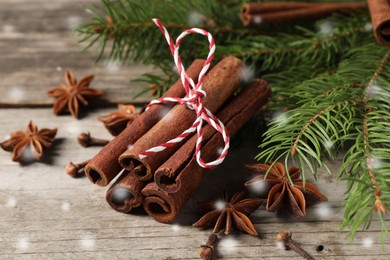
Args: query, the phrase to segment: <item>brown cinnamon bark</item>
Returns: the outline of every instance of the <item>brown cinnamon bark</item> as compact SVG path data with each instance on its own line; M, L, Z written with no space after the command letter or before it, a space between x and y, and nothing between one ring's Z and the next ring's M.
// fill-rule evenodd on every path
M129 145L135 142L159 121L161 118L172 106L168 105L154 105L147 111L142 114L137 118L124 130L104 147L100 151L88 164L85 169L86 174L89 180L97 185L104 186L108 185L119 173L122 169L118 161L119 156L128 149ZM164 97L183 97L185 93L180 79L164 94ZM204 60L198 59L193 62L187 70L189 76L196 80L204 64Z
M176 190L173 194L159 188L155 182L150 183L142 190L142 194L145 196L143 204L144 208L151 217L160 222L168 223L173 221L181 210L185 203L199 187L204 176L209 170L200 167L197 163L193 149L189 149L189 145L186 144L181 148L160 168L169 174L177 175L172 184L165 185L164 188L169 186L170 190ZM224 108L220 113L231 116L225 126L230 135L234 135L265 103L271 92L265 81L260 80L256 80ZM211 160L218 157L217 151L219 147L223 146L223 140L219 134L215 134L204 143L202 150L202 157L207 160ZM190 139L187 143L193 144L193 140ZM240 111L237 113L232 113L229 111ZM192 155L188 158L189 152Z
M279 9L275 8L275 11L268 11L272 9L268 5L265 13L261 11L261 7L262 3L257 3L257 7L251 9L259 11L258 12L246 13L241 12L241 17L244 26L264 24L265 23L272 23L289 22L299 20L318 20L330 15L335 12L356 11L366 8L366 3L312 3L305 7L300 7L283 9Z
M271 91L267 86L266 82L258 79L255 79L238 98L234 99L217 113L217 117L223 122L228 131L229 135L234 135L245 121L246 122L253 113L253 109L259 109L259 106L265 103ZM181 171L192 158L195 153L195 148L197 137L193 136L174 154L162 165L157 169L154 176L157 186L163 190L170 193L176 192L180 189L183 182L189 182L193 174ZM203 137L203 143L206 143L215 136L219 135L215 129L208 125L204 128ZM256 95L251 99L250 95ZM247 100L244 103L243 100Z
M115 210L122 213L128 213L134 208L141 206L144 198L141 191L145 186L147 184L139 180L135 175L129 172L125 171L122 174L115 182L107 191L106 196L106 200L109 205Z
M255 2L251 3L244 3L241 9L241 15L246 15L261 14L280 11L284 11L298 9L309 7L313 7L314 6L312 5L316 3L298 2L263 2L257 3L259 2Z
M368 0L368 4L370 12L372 24L373 29L375 37L380 44L389 47L390 45L390 0Z
M138 155L139 153L173 139L191 126L195 120L197 114L192 110L188 109L185 105L175 106L163 119L162 119L123 154L119 157L119 161L122 167L129 170L134 169L134 173L138 176L140 180L150 180L153 176L155 170L169 158L183 143L179 143L168 148L160 152L142 159ZM242 61L234 57L226 57L221 61L206 75L202 89L206 91L207 95L203 100L203 105L213 113L227 100L240 85L241 77L241 72L244 65Z

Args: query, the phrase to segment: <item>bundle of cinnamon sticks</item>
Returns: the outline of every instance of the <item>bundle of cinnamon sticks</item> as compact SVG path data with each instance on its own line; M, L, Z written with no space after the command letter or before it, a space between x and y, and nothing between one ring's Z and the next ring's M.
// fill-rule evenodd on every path
M262 2L260 3L247 3L242 6L240 16L244 26L257 25L268 23L273 23L288 22L300 20L312 20L321 19L335 12L351 11L355 11L366 8L366 4L364 2L354 3L323 3L301 2ZM371 0L376 1L378 0Z
M153 106L137 118L124 130L101 150L87 165L85 169L86 174L91 181L101 186L106 186L115 178L120 175L107 191L106 200L111 207L119 212L128 213L134 208L143 206L147 213L159 222L169 223L173 221L179 213L186 202L199 187L204 176L208 170L199 166L195 156L195 146L197 138L195 135L154 155L141 159L138 154L152 147L168 141L189 128L195 119L196 114L184 105L163 105L159 104ZM207 94L202 103L223 122L230 136L234 135L266 102L271 93L265 81L256 78L237 96L232 95L242 84L241 76L244 65L242 61L233 57L226 57L212 68L205 77L203 87ZM203 160L210 161L218 157L218 148L223 146L223 139L211 126L205 125L203 129L202 156ZM179 80L166 92L165 97L184 97L185 92ZM195 60L186 73L192 78L197 78L204 64L204 60Z

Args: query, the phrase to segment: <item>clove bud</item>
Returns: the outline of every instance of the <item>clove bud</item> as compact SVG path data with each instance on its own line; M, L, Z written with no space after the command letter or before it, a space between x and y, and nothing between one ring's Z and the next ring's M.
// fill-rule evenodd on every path
M87 133L81 133L78 137L77 139L80 145L84 147L95 146L104 146L109 143L109 140L95 138L91 136L89 132Z
M82 162L78 164L75 164L71 162L68 163L66 167L66 173L70 176L74 178L78 177L79 175L84 174L84 167L88 164L90 160L89 160Z
M214 245L215 247L218 241L218 236L214 233L212 233L208 238L206 244L200 246L199 251L200 257L205 260L211 260L213 255Z
M313 260L315 259L311 256L303 249L293 240L292 239L292 233L290 232L282 231L277 234L277 242L282 243L282 246L283 244L285 250L289 250L290 249L296 252L302 256L304 258L308 260Z

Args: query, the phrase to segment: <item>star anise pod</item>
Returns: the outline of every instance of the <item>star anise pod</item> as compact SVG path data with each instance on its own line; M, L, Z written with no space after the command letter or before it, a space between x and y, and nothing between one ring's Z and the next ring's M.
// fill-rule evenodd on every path
M271 168L271 164L260 164L248 165L247 167L250 171L259 175L244 184L245 186L254 187L263 187L269 189L267 199L266 210L273 212L284 204L287 209L292 215L301 217L306 215L306 205L308 205L318 201L325 201L328 199L319 190L316 186L308 182L304 185L302 180L300 178L300 171L297 167L293 166L288 169L288 175L287 175L285 167L282 163L276 162ZM289 175L292 182L292 185L289 180L288 176ZM265 176L268 170L268 174L265 178Z
M89 75L84 77L78 82L70 70L65 70L65 78L66 84L62 84L48 91L47 94L55 98L53 109L55 114L60 114L66 111L70 112L72 116L77 118L79 113L79 109L80 103L85 106L89 105L87 99L95 98L102 95L102 91L96 89L89 86L95 75Z
M12 132L9 139L1 143L0 142L0 146L6 151L12 152L12 160L22 162L27 159L28 159L30 151L32 155L36 160L40 160L43 154L44 148L48 148L52 145L55 136L57 132L57 129L50 129L44 128L38 131L38 127L31 121L30 121L26 130L21 130ZM28 147L30 150L29 152Z
M103 123L106 128L113 136L117 136L118 135L130 124L136 119L139 115L133 105L129 105L119 104L118 106L118 110L109 114L102 116L98 117L98 121L99 119Z
M225 234L230 234L233 225L239 230L252 235L257 235L257 231L255 229L248 216L262 204L262 200L259 199L245 198L245 192L236 193L229 202L226 193L223 194L221 201L209 201L199 202L198 205L201 209L208 212L203 217L193 224L194 227L203 228L208 228L215 224L213 232L218 233L221 229L225 228Z

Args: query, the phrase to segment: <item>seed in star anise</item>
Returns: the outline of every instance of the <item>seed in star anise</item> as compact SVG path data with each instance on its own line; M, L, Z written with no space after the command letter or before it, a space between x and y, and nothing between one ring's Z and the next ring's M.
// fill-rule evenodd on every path
M136 119L139 115L133 105L129 105L119 104L118 106L118 110L109 114L98 117L98 121L99 119L103 123L106 128L113 136L117 136L118 135L130 124Z
M66 84L62 84L48 91L47 94L55 98L53 109L55 114L60 114L65 112L69 112L72 116L77 118L79 114L80 105L86 106L90 103L86 100L98 97L102 95L102 91L96 89L89 86L95 75L89 75L84 77L79 81L77 81L74 75L70 70L65 70L65 78Z
M253 225L248 216L262 204L262 199L245 198L245 192L236 193L229 202L226 193L224 193L221 201L209 201L199 202L198 205L201 209L201 210L208 211L203 217L193 224L194 227L203 228L207 228L214 225L213 233L218 233L221 229L225 228L225 234L230 234L233 225L237 229L252 235L258 235Z
M1 143L0 142L0 146L6 151L12 152L12 160L22 162L29 162L33 158L39 160L42 158L44 149L48 148L52 145L55 136L57 132L57 129L50 129L44 128L38 131L38 127L31 121L30 121L26 130L21 130L10 133L10 138Z
M306 206L319 201L325 201L328 199L319 190L316 186L308 182L304 184L300 177L300 170L296 167L293 166L289 168L287 174L284 164L277 162L274 164L261 164L247 165L247 168L252 172L259 175L244 184L255 191L262 192L266 191L267 195L267 199L266 210L273 212L284 205L290 214L301 217L306 215ZM290 178L292 183L290 183L289 176ZM264 175L268 172L267 176Z

